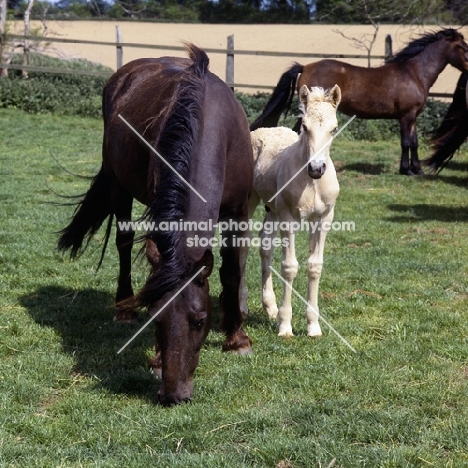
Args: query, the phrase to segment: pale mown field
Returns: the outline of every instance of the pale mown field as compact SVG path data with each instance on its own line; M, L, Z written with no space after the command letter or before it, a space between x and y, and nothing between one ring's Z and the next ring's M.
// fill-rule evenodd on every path
M182 41L190 41L204 48L226 48L227 36L235 34L235 48L239 50L312 53L343 54L365 55L365 51L354 48L352 41L341 36L339 31L348 37L358 38L368 43L373 33L372 26L346 25L222 25L125 22L103 21L48 21L47 26L47 36L64 38L114 42L116 25L120 27L123 42L173 46L180 46ZM280 75L295 61L305 64L319 59L295 57L267 57L240 55L235 57L235 83L240 84L275 86ZM64 57L72 57L83 58L109 66L116 69L116 48L102 45L66 44L52 43L48 51ZM372 51L372 55L384 55L384 39L387 34L393 34L395 52L420 33L439 29L438 25L424 28L393 25L381 25ZM143 57L167 55L184 55L183 52L126 47L124 51L124 63ZM441 75L433 87L432 92L453 93L459 72L449 66ZM226 57L222 54L210 54L211 70L222 78L225 78ZM366 60L349 60L350 63L366 66ZM20 22L11 27L19 32L22 27ZM43 30L42 24L38 22L33 25L39 31ZM372 66L378 66L383 62L377 59L372 61ZM468 26L461 30L468 38ZM256 89L238 88L242 91L252 92Z

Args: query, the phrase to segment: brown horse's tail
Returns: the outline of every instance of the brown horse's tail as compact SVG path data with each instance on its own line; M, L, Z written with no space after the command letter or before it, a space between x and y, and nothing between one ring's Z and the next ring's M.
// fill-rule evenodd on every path
M94 177L89 189L81 201L79 201L72 219L68 226L59 232L60 236L58 243L58 250L64 252L70 249L71 257L74 258L80 253L85 237L87 240L83 250L86 248L91 238L98 230L106 218L110 215L101 256L98 266L98 269L101 265L110 234L112 223L113 214L111 209L110 196L110 187L109 182L102 166L100 172Z
M462 73L458 81L456 89L454 93L453 100L442 123L433 133L431 139L433 154L427 159L423 161L423 164L430 167L432 171L439 171L443 169L454 155L459 148L468 137L468 124L467 91L468 73Z
M271 97L262 113L250 126L251 131L255 130L261 127L273 127L277 126L280 117L283 111L289 112L292 100L294 96L298 76L303 72L304 66L296 63L282 75Z

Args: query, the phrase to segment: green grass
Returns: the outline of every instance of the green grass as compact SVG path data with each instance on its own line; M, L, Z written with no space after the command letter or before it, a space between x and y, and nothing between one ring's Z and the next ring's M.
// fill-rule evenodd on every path
M96 273L103 233L92 241L87 252L75 262L56 254L56 231L65 226L73 208L51 204L65 201L57 196L84 193L90 181L66 173L56 161L75 174L92 176L100 166L101 122L93 119L22 114L19 110L0 109L0 195L1 207L0 242L0 466L13 467L295 467L325 467L336 457L335 467L468 467L468 326L466 318L468 299L468 242L466 238L468 215L468 154L466 147L440 176L409 178L397 175L399 160L399 139L368 143L338 138L331 147L342 188L334 220L356 222L354 232L332 232L328 235L320 292L321 312L358 352L354 354L322 323L324 335L320 340L307 339L303 304L294 299L294 339L282 340L261 310L259 251L252 250L248 267L250 315L245 328L254 342L254 354L248 358L220 352L223 336L214 329L207 338L195 376L194 403L166 409L156 403L157 380L153 379L145 365L153 350L153 329L148 328L119 356L116 352L138 328L112 323L118 257L111 242L102 269ZM305 294L306 238L302 235L297 249L302 268L294 286ZM134 266L136 289L142 285L148 272L145 262L137 259ZM221 292L217 274L211 275L211 290L214 298ZM275 267L279 267L280 252L276 252Z

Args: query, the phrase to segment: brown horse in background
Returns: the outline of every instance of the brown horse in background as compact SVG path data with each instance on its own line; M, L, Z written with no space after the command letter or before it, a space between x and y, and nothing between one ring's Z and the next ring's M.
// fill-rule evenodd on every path
M374 68L359 67L335 60L323 60L306 65L295 64L283 74L263 112L250 127L251 131L258 128L276 126L282 111L289 109L296 87L300 89L303 85L330 88L336 84L342 89L342 100L338 110L348 115L355 115L359 118L370 119L397 119L400 124L401 148L400 174L411 175L423 173L418 156L418 144L416 118L423 109L428 95L429 90L448 63L463 72L468 72L468 45L461 34L453 29L444 29L437 32L424 34L411 42L382 66Z
M462 73L458 81L453 97L453 99L441 124L433 133L431 139L431 144L433 151L432 155L427 159L423 161L423 164L429 166L433 172L439 171L443 169L468 137L468 73Z
M104 248L109 237L113 215L117 220L116 242L120 261L117 295L117 321L131 321L137 316L133 306L148 307L150 315L155 316L157 357L153 360L153 369L163 377L158 396L162 404L178 403L192 398L193 374L198 363L200 349L210 329L211 313L208 279L213 267L213 257L210 245L218 219L242 222L248 221L248 199L252 189L253 161L247 117L230 88L208 70L209 59L203 50L189 44L189 59L169 57L136 60L120 68L106 84L103 96L104 129L102 166L76 211L71 222L61 233L58 245L61 251L70 250L73 258L109 216ZM233 240L247 234L231 228L221 249L222 263L220 274L223 291L220 298L220 305L224 312L222 326L227 336L222 349L245 353L251 351L251 341L242 328L245 312L240 309L240 285L245 273L245 257ZM131 282L131 253L135 231L121 228L123 222L131 220L133 198L147 206L146 220L154 222L156 227L146 235L146 254L153 271L142 289L134 298ZM156 229L160 222L193 222L193 231ZM159 158L156 152L163 156L175 171ZM122 117L140 134L141 138L132 131ZM199 243L193 242L198 235Z

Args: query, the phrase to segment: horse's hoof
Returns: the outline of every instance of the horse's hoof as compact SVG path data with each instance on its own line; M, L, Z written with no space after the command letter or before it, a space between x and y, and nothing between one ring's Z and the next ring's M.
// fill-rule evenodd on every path
M229 351L244 355L252 353L252 340L247 336L243 330L241 330L226 338L225 342L223 343L222 350L226 352Z
M151 358L149 362L149 366L151 371L154 376L160 379L162 379L162 364L160 354L158 353L155 357Z
M248 348L241 348L236 350L236 352L238 355L245 356L249 356L253 354L253 349L250 347L246 347Z
M124 310L121 310L117 311L113 319L114 322L118 323L122 323L137 324L138 322L138 316L137 312L133 311Z
M409 170L407 175L410 176L420 176L424 175L424 171L420 168L418 169L414 169L414 168Z

